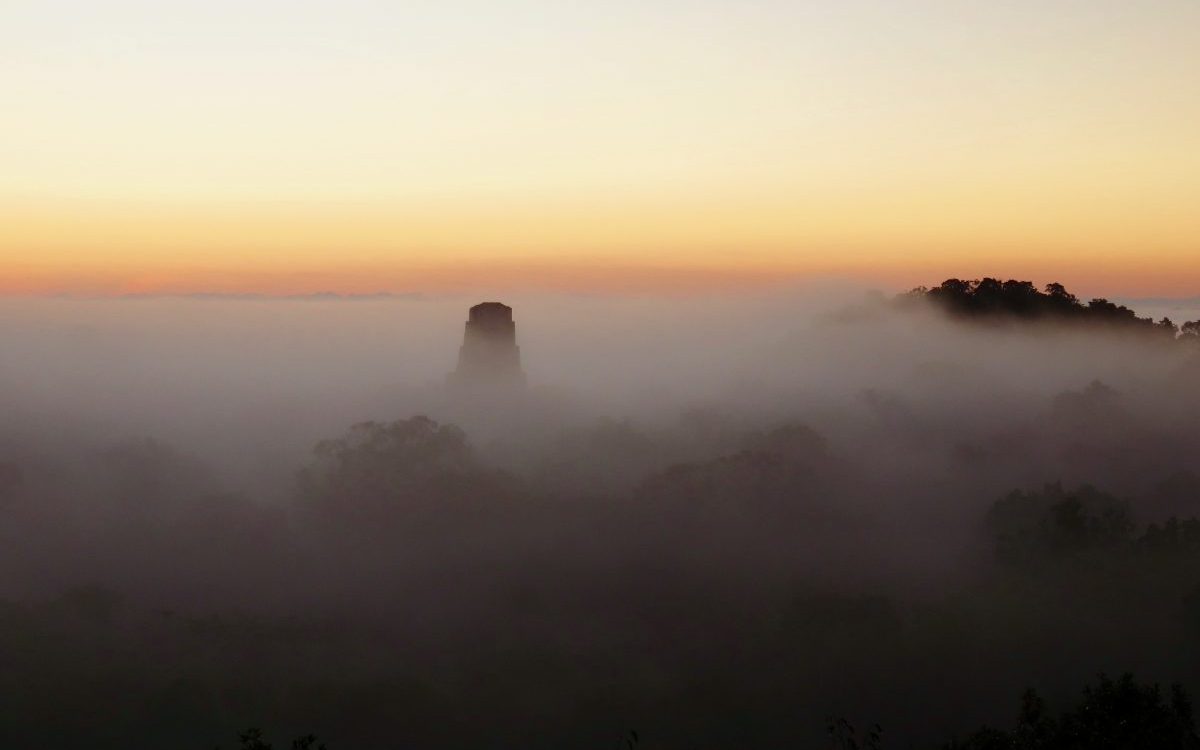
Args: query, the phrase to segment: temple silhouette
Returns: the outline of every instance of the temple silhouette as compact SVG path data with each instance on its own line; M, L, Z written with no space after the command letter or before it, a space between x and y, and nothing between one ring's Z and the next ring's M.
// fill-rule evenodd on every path
M516 328L512 316L512 308L499 302L483 302L470 308L456 370L448 378L449 384L461 386L524 386L525 374L521 368L519 348L516 343Z

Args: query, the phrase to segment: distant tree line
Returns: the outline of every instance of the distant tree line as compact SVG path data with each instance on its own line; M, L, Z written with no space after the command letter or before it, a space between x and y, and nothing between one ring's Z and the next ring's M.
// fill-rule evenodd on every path
M257 728L252 728L238 734L240 742L238 750L273 750L274 746L264 738L263 732ZM318 740L315 736L310 734L296 739L291 743L292 750L326 750L326 744L317 744Z
M1055 715L1036 691L1029 689L1023 694L1015 725L1010 731L984 725L961 739L956 739L942 745L942 750L1200 750L1200 737L1197 733L1191 697L1179 684L1173 684L1166 695L1158 684L1138 682L1127 673L1115 680L1101 673L1096 684L1085 687L1077 704ZM829 719L827 729L833 750L884 750L883 728L876 724L860 732L845 718ZM258 728L239 733L239 750L274 750ZM292 750L326 750L312 734L292 741ZM632 731L622 737L619 746L624 750L635 750L640 745L638 732Z
M1151 523L1139 533L1126 501L1087 485L1071 490L1064 489L1061 483L1047 484L1040 492L1014 491L994 503L985 519L985 530L991 538L996 559L1003 564L1035 566L1082 554L1099 553L1107 555L1134 554L1185 555L1200 552L1200 519L1171 517L1162 523Z
M949 279L934 287L918 287L901 296L901 303L923 300L956 317L975 319L1000 319L1005 318L1086 323L1143 330L1148 332L1200 341L1200 320L1186 322L1178 326L1166 316L1157 322L1149 317L1139 317L1132 309L1101 298L1094 298L1085 303L1059 283L1049 283L1040 291L1031 281L1003 280L988 277L974 280Z
M1191 698L1179 684L1173 684L1166 695L1158 684L1138 682L1127 672L1115 680L1101 673L1096 684L1085 687L1077 704L1055 715L1048 708L1044 700L1031 688L1023 694L1015 726L1010 731L984 726L959 739L943 744L941 750L1200 750ZM844 719L830 719L827 730L834 750L884 750L883 729L876 724L861 732Z
M1168 698L1157 684L1137 683L1129 673L1115 680L1101 674L1096 685L1086 687L1078 704L1056 716L1049 712L1043 700L1031 689L1024 694L1016 726L1008 731L987 727L981 728L962 741L954 741L944 746L944 750L1095 750L1109 748L1116 750L1192 750L1200 747L1200 738L1197 734L1190 697L1181 686L1172 684Z

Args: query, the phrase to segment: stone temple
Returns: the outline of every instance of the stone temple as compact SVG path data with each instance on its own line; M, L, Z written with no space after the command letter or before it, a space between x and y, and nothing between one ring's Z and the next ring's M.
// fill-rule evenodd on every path
M516 343L515 323L512 317L512 308L499 302L483 302L470 308L469 317L466 323L463 343L460 349L457 368L448 379L451 384L462 386L520 386L525 384L525 374L521 368L519 348Z

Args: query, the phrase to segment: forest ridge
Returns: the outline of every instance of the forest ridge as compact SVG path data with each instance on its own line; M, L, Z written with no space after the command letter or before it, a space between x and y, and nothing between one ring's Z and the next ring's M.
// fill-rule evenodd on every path
M1200 338L1200 320L1190 321L1177 325L1166 316L1156 322L1151 317L1140 317L1131 309L1102 298L1094 298L1085 303L1059 283L1049 283L1040 291L1031 281L1006 280L987 277L973 280L951 278L932 288L920 286L900 296L900 304L923 300L956 317L993 320L1007 318L1085 323L1138 329L1175 337Z

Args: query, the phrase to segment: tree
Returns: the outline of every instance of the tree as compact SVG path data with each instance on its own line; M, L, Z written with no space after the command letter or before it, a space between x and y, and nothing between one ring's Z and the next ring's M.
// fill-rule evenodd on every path
M273 745L265 741L262 730L255 728L251 728L239 733L240 750L273 750ZM325 743L317 744L318 740L314 735L310 734L296 739L291 743L292 750L327 750Z
M1049 283L1040 292L1032 282L1012 279L1003 281L989 277L975 280L949 279L934 288L919 287L900 297L900 302L910 305L913 300L925 299L941 310L954 316L979 320L1013 318L1081 322L1134 329L1174 336L1178 329L1167 317L1157 322L1150 318L1138 317L1133 310L1101 298L1094 298L1084 305L1060 283Z
M1035 564L1100 549L1128 546L1133 542L1134 525L1126 502L1086 485L1072 491L1065 491L1059 483L1045 486L1041 492L1013 492L993 504L985 519L985 527L991 538L997 560L1007 564Z
M1078 298L1073 294L1067 291L1065 287L1060 283L1055 282L1046 285L1045 292L1051 307L1054 309L1065 312L1073 312L1079 308Z
M1157 684L1139 684L1128 672L1116 680L1100 674L1096 686L1086 686L1078 704L1055 718L1046 713L1044 702L1031 690L1024 694L1016 728L1008 732L987 727L975 731L963 742L954 741L943 746L944 750L1115 750L1195 750L1200 747L1189 695L1178 685L1171 686L1169 699L1165 697Z
M476 457L463 431L452 425L442 425L422 415L389 423L367 422L353 425L345 436L320 442L314 450L314 460L299 474L300 506L327 521L368 531L375 529L385 533L399 521L449 521L455 510L483 507L499 498L511 497L514 493L514 482L507 474L484 466Z

